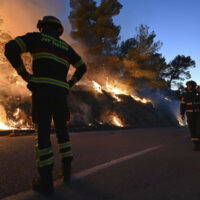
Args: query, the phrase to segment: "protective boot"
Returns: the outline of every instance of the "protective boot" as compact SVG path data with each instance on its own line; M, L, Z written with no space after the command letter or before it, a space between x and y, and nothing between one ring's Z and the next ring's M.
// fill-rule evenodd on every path
M66 158L68 159L64 159L62 162L62 170L63 178L63 182L68 185L71 181L71 164L72 158Z
M53 166L47 166L39 168L38 169L39 175L40 177L33 180L32 185L32 189L37 192L41 194L46 196L50 196L54 193L53 178L52 172L53 168Z

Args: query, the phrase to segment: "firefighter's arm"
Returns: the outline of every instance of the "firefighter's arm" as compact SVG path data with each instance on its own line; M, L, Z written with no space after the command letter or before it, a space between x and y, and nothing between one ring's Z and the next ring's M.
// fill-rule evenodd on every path
M185 120L185 108L186 104L185 99L184 97L181 97L180 106L180 113L182 120Z
M27 52L27 48L25 43L21 37L18 37L13 40L9 41L5 46L5 51L4 53L6 57L11 64L15 69L20 76L26 81L30 81L29 80L31 76L27 71L25 67L22 59L21 56L22 53Z
M72 66L76 68L76 69L71 79L71 80L68 81L69 86L71 87L75 84L82 78L83 74L87 71L87 67L83 61L82 60L80 56L70 47L70 62L72 65Z

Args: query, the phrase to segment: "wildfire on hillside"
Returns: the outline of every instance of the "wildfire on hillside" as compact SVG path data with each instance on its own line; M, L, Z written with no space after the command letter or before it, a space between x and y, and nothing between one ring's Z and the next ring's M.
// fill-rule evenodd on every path
M83 92L89 92L89 94L94 94L92 102L87 102L87 97L83 99L79 99L79 96L74 97L72 101L76 108L72 108L72 120L71 125L75 119L76 124L83 124L90 127L96 124L103 125L107 125L119 127L124 127L137 124L132 120L136 121L141 118L140 116L143 112L147 113L142 118L151 113L152 111L155 112L154 107L154 102L149 98L145 98L138 96L133 88L128 88L118 80L109 78L111 77L107 73L107 78L101 80L101 84L94 80L85 80L79 83L78 86L79 90ZM30 112L30 92L26 88L26 84L7 63L1 64L0 73L4 75L0 79L0 90L2 90L0 98L0 130L19 129L32 129L33 125L31 121ZM138 107L134 108L135 104L139 106L141 110L137 111ZM95 107L99 109L98 112L100 114L95 115L96 113ZM102 107L101 99L105 99ZM152 123L157 123L152 119L151 117ZM139 116L135 113L136 112L140 112ZM10 93L3 88L7 88ZM133 112L136 117L132 116Z
M11 118L8 117L5 109L2 104L0 108L0 109L3 114L3 119L1 116L0 121L0 130L19 129L30 129L32 126L30 120L28 122L27 119L28 117L22 109L18 108L17 108L13 111L12 116ZM113 101L120 102L124 101L120 98L120 95L130 96L133 100L138 101L144 104L150 103L151 101L150 99L142 98L141 98L137 96L132 93L132 94L127 91L122 89L116 85L113 85L107 81L106 82L103 87L98 83L95 81L90 81L91 85L88 87L93 88L93 89L94 94L96 92L100 94L103 94L103 90L109 94L113 97ZM120 127L124 127L126 125L122 122L123 116L114 112L110 112L109 116L107 116L109 125ZM26 85L22 79L16 79L14 83L13 82L15 80L12 80L12 85L13 84L16 84L16 86L25 87L25 84ZM10 87L13 87L12 86L10 83ZM81 84L78 85L81 87Z
M104 70L105 77L100 80L96 77L100 74L94 76L93 80L85 78L84 81L78 83L78 93L84 93L84 98L80 99L80 95L75 96L71 95L73 99L69 101L72 101L74 106L71 110L72 120L71 124L83 124L88 126L105 125L120 127L124 127L141 122L144 124L151 120L151 122L155 124L159 123L159 117L164 121L161 115L161 118L154 108L154 99L143 97L138 94L133 86L129 87L117 77L114 78L110 73ZM30 96L31 94L26 87L26 83L17 75L15 70L8 64L3 54L5 43L12 38L6 37L4 38L0 38L0 71L1 75L0 80L0 130L21 129L32 129L33 125L31 121L30 113ZM28 71L31 73L31 59L29 54L24 54L23 58Z

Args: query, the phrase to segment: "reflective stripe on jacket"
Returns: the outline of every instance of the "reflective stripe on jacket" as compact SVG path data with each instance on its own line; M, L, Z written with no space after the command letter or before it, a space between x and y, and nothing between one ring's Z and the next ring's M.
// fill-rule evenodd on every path
M200 112L200 93L195 90L191 92L188 91L182 96L180 104L180 112L183 116L185 113L189 113Z

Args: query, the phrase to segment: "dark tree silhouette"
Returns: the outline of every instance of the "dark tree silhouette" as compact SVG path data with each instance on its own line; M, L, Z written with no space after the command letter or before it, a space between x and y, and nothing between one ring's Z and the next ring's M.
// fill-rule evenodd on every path
M71 11L69 16L69 20L71 24L72 29L71 34L72 38L81 42L84 46L88 48L89 53L94 54L101 54L106 55L111 54L113 50L117 44L118 40L119 40L120 26L116 26L113 22L113 16L118 15L122 6L117 0L102 0L99 6L97 6L95 1L91 0L70 0Z
M196 67L195 65L195 61L191 59L191 57L190 56L178 55L168 64L168 66L163 74L163 77L167 79L169 87L170 86L171 86L174 81L183 81L183 80L191 78L191 75L189 69L192 67Z

